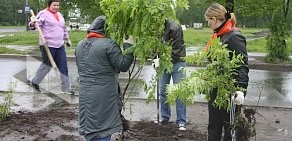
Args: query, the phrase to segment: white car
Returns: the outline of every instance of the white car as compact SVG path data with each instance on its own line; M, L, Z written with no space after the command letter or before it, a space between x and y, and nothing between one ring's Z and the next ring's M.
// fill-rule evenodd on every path
M79 29L80 26L78 18L70 18L69 23L69 24L70 29L77 28L75 29Z
M83 31L87 31L87 30L90 26L90 24L82 24L84 25L80 26L79 30Z

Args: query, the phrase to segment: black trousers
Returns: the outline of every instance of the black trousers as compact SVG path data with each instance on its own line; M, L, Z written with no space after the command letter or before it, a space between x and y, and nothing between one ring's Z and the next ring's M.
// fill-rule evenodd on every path
M224 127L224 136L223 141L230 141L232 140L231 135L231 129L229 125L230 119L230 114L227 110L223 109L224 108L218 109L218 108L213 106L213 104L209 102L208 105L209 116L208 133L208 141L221 141L221 138L223 129Z
M208 131L208 141L221 141L222 134L223 128L224 130L224 134L223 141L230 141L232 140L230 124L230 112L223 108L219 109L219 108L214 106L213 103L216 97L217 93L217 89L214 89L210 95L210 99L208 105L209 118Z

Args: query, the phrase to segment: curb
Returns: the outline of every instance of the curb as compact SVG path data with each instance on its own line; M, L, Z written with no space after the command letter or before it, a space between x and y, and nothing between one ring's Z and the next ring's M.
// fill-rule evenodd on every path
M258 56L249 56L249 67L250 69L263 70L276 71L291 72L292 70L292 64L284 63L280 64L266 63L263 61L264 56L260 55ZM41 60L41 56L24 55L8 54L0 54L0 58L14 58L23 59L29 56L32 57L37 58L35 59ZM75 56L73 55L67 55L67 60L70 61L75 61ZM188 67L197 67L196 64L187 64ZM151 65L151 61L150 60L146 62L146 65Z

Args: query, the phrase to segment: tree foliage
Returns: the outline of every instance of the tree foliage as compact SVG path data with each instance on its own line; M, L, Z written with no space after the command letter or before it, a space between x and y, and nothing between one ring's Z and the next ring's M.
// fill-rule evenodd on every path
M85 17L85 20L89 22L92 22L98 15L102 15L103 13L100 7L100 4L101 0L85 0L87 1L81 0L67 0L63 1L68 5L69 4L72 9L80 8L80 13L81 17Z
M152 59L159 54L160 58L160 66L158 70L158 76L165 70L170 71L172 67L171 58L171 47L169 43L162 42L162 35L164 31L164 23L167 18L176 19L176 15L174 7L181 8L187 8L188 4L187 0L174 1L172 0L124 0L122 1L118 0L103 0L101 3L101 9L105 14L107 18L106 22L107 24L107 29L110 36L121 45L123 44L123 39L129 36L134 40L135 44L128 51L133 53L137 60L139 60L140 68L144 65L148 59ZM153 95L153 88L149 95Z
M243 59L242 55L235 55L235 53L230 51L225 47L228 45L222 45L218 38L211 41L211 46L206 53L206 51L200 51L191 56L187 56L186 59L187 63L192 64L197 63L198 66L205 67L195 71L189 72L189 75L179 83L174 85L168 85L167 89L168 95L168 101L173 104L177 98L182 100L187 103L193 103L198 95L205 94L205 99L210 102L210 93L215 90L217 91L217 95L215 100L213 104L219 108L230 109L230 95L236 91L239 90L243 91L244 90L236 85L236 81L233 77L237 75L235 70L243 63ZM205 59L208 59L210 63L205 66L204 63Z
M206 8L205 0L188 0L189 2L189 8L187 9L177 9L177 17L182 24L192 25L194 23L204 23L205 21L204 15L204 11Z
M289 20L283 17L285 16L281 15L279 15L274 17L273 16L273 21L271 25L270 26L270 33L267 38L267 44L268 52L269 52L265 59L269 62L284 62L288 60L289 60L289 55L287 49L287 41L286 39L290 36L289 32L289 22L286 21Z
M20 0L15 1L9 0L1 0L0 3L0 15L1 13L0 20L0 25L21 25L25 24L25 16L24 12L25 0L19 1ZM22 13L18 13L18 10L22 10Z
M0 103L0 123L4 121L8 116L12 106L13 106L13 102L12 97L13 99L13 93L16 87L16 82L11 82L9 86L9 90L8 91L5 95L4 98L4 102L2 103Z
M270 8L263 9L272 2L267 0L267 5L263 0L259 1L253 1L249 0L247 1L235 1L235 11L238 18L238 25L248 27L268 27L268 23L271 23L272 18L269 11L265 12L270 14L260 14L266 10L274 11ZM90 23L98 16L104 14L100 7L101 0L62 0L60 10L66 20L69 19L69 12L77 10L78 8L81 20ZM226 0L216 0L218 1L210 0L187 0L189 4L189 9L176 9L176 16L181 24L190 25L190 26L194 23L204 23L205 20L203 16L207 6L212 2L218 2L225 5ZM24 10L25 2L27 0L19 0L15 1L11 0L0 0L0 14L2 15L0 18L0 25L24 25L27 17L30 14L21 13L23 14L18 14L15 12L19 9ZM36 13L45 8L47 3L47 0L28 0L30 8ZM281 1L272 1L277 5L281 4ZM264 5L264 7L256 8L257 4ZM290 18L291 20L291 13ZM203 25L206 26L206 24Z
M288 15L290 4L290 0L275 1L265 0L251 1L253 0L245 0L247 1L242 1L238 4L238 10L242 11L243 12L247 15L255 14L258 15L262 15L267 14L271 16L272 17L272 21L270 24L269 29L270 27L270 32L267 38L267 47L269 52L267 56L266 55L266 60L270 62L281 62L289 60L289 55L287 52L287 39L290 35L289 32L291 29L291 15L289 18ZM243 5L248 5L246 6L241 6ZM258 9L256 10L253 9Z

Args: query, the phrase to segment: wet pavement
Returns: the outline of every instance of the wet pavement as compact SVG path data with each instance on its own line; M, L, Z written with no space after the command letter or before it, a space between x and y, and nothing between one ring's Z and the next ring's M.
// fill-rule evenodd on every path
M10 33L21 32L26 31L26 30L24 26L20 26L16 27L16 26L12 28L11 27L3 28L0 29L0 33Z
M292 108L292 88L290 87L292 83L292 71L289 67L283 66L286 68L283 72L281 69L269 70L264 70L264 66L269 64L264 64L256 65L259 57L263 57L265 54L256 53L252 53L249 58L251 67L249 75L250 79L249 83L248 92L244 105L256 106L259 108L256 127L257 131L257 140L262 141L260 140L272 141L276 140L289 141L292 137L290 132L292 129L291 118L292 116L290 110L286 111L281 109L277 110L277 107L288 108ZM76 91L77 95L64 95L58 94L60 91L60 83L59 74L54 69L47 75L40 85L43 91L48 91L50 92L39 94L34 94L32 88L26 84L27 80L31 80L41 62L39 57L7 55L0 55L0 92L0 103L3 103L3 97L8 89L12 82L16 83L13 97L14 105L10 111L15 112L21 111L24 112L35 112L41 110L49 109L52 105L57 106L55 105L66 103L76 105L78 104L78 82L77 68L75 64L74 56L68 56L68 63L70 80L72 84L72 89ZM130 121L139 121L143 120L150 121L155 120L157 113L155 100L146 105L145 99L148 97L143 91L141 86L136 84L130 94L130 98L125 107L126 107L124 114ZM188 106L187 118L191 124L193 124L202 131L206 131L207 120L206 118L208 115L206 102L203 95L197 98L198 103ZM139 78L148 81L150 81L151 76L155 74L154 69L149 65L144 67ZM122 86L124 86L127 78L127 73L121 73L119 77ZM198 68L193 66L188 66L188 70L194 70ZM171 113L175 113L174 106ZM77 121L70 121L75 125ZM281 121L281 123L276 123L275 120ZM70 134L79 135L75 132ZM171 120L175 120L174 115ZM278 113L274 113L276 109ZM51 136L56 136L55 134Z
M260 106L279 107L292 108L292 87L288 87L292 85L292 71L280 71L260 70L251 68L249 75L250 79L248 89L248 93L245 100L246 105ZM0 91L8 91L9 87L13 82L17 84L16 89L14 87L16 104L21 106L19 108L26 109L21 105L26 105L29 111L36 108L28 108L30 107L38 107L34 105L25 103L19 103L16 101L22 101L33 100L33 98L29 98L29 94L33 93L33 89L27 84L27 81L32 79L36 72L41 62L39 57L6 55L0 55ZM48 75L44 79L40 85L42 90L43 91L57 94L60 93L60 83L59 74L56 70L52 69ZM69 74L71 83L71 88L77 92L76 95L78 95L78 79L77 68L75 63L74 56L69 56L68 59ZM58 101L65 101L74 104L78 103L78 96L57 95L51 96L44 93L44 101L49 101L38 108L41 109L43 105L49 105L50 102ZM152 76L155 75L155 70L150 65L146 65L138 78L149 82ZM135 83L135 85L130 93L130 97L137 98L146 99L148 95L143 92L143 87ZM119 77L122 87L126 84L127 73L121 73ZM197 102L205 102L203 94L197 98ZM187 69L191 71L198 68L189 65ZM52 101L47 99L46 97L53 99ZM261 56L263 54L256 54L257 56ZM0 103L1 101L1 95L0 97Z

